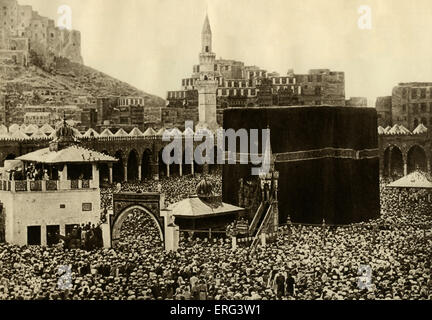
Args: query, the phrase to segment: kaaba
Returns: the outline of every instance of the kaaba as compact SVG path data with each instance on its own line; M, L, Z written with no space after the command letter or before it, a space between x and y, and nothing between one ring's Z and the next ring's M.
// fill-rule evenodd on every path
M291 223L322 224L341 225L365 221L379 217L380 212L378 142L376 109L370 108L359 108L328 106L302 106L298 107L234 108L224 110L223 127L226 130L230 128L236 131L244 127L249 133L251 129L263 130L269 128L271 145L275 169L279 172L278 191L279 224L284 224L289 216ZM239 188L242 180L251 175L252 164L229 164L226 160L223 166L223 202L239 205ZM262 152L262 141L260 137L258 151ZM239 142L235 152L239 153Z

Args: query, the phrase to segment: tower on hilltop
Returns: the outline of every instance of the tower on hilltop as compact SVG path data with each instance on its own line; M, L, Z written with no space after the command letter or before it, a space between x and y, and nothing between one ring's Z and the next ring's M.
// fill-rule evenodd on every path
M208 129L215 131L220 126L217 124L216 109L216 94L218 86L218 82L215 78L216 74L215 67L216 54L212 52L212 34L208 16L206 15L202 31L202 49L199 58L200 65L199 66L199 79L196 83L196 87L199 95L198 103L199 117L199 122L196 127L196 129Z

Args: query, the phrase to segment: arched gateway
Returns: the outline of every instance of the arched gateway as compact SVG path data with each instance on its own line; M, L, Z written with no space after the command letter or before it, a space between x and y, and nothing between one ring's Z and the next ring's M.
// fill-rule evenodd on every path
M172 226L168 226L169 221L166 221L169 217L163 214L167 211L161 210L160 203L160 193L138 193L126 192L124 193L113 193L113 214L110 218L111 238L111 246L116 246L120 239L121 235L122 225L131 213L137 213L147 215L154 222L161 240L166 250L175 250L178 244L178 235L174 235L178 232L178 227Z
M125 221L131 213L138 213L146 215L150 217L158 231L162 244L164 241L164 234L163 229L160 222L152 212L151 212L145 207L141 205L132 205L122 210L122 211L117 217L113 223L112 228L112 246L116 246L117 243L120 239L122 226Z

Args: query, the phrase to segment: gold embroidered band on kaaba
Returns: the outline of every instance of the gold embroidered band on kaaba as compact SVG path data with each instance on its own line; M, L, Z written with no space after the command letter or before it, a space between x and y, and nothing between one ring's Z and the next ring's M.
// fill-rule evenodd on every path
M367 149L359 150L343 148L337 148L327 147L327 148L280 153L273 153L272 156L275 162L289 162L313 160L328 158L350 159L357 160L377 158L378 156L378 149ZM229 152L225 152L225 159L226 163L235 159L235 163L249 163L249 156L254 155L261 158L264 154L237 153L234 153L227 151Z

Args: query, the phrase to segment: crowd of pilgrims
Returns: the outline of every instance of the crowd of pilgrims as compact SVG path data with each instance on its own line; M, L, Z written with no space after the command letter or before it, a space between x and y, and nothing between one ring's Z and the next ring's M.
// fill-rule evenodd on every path
M30 164L24 171L23 168L17 167L16 168L5 173L6 174L5 178L8 180L28 180L32 181L49 180L49 176L48 171L47 169L43 169L41 166L37 166L33 164Z
M75 226L73 228L66 236L62 236L58 234L52 236L57 238L55 242L66 249L74 249L91 250L103 247L103 241L101 225L99 224L97 225L89 223Z
M381 189L382 216L377 220L346 226L306 226L287 224L282 226L276 240L252 251L248 246L239 246L233 251L230 238L213 239L181 238L179 251L167 253L163 249L158 230L148 216L136 210L132 212L122 225L120 241L115 248L86 250L54 247L0 245L0 299L67 299L160 300L164 299L183 300L195 299L210 300L320 299L324 300L349 299L432 299L431 233L432 216L418 213L423 206L428 206L428 199L419 193L413 196L413 191L385 188L382 180ZM197 180L189 178L172 178L160 181L169 201L176 201L194 190ZM371 284L367 289L358 285L361 265L370 266L372 273ZM156 182L150 185L136 186L127 183L121 187L133 191L155 190L158 186ZM67 288L59 286L59 281L67 275L71 281ZM215 182L220 181L220 177L213 177Z

